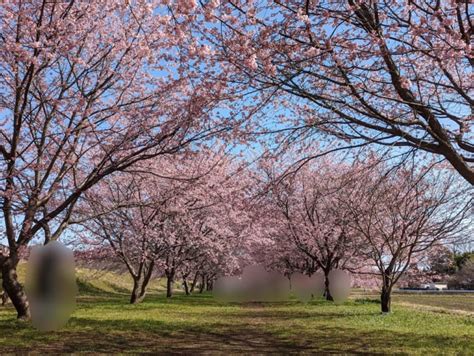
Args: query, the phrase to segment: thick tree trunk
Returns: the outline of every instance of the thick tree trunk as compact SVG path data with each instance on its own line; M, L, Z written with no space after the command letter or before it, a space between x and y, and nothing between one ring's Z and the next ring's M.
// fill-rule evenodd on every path
M144 284L142 278L136 278L135 280L134 278L134 283L130 301L131 304L134 304L142 302L145 296L145 289Z
M169 271L171 272L166 272L167 282L167 289L166 296L167 298L171 298L173 294L174 273L174 272L175 271Z
M16 269L18 262L13 261L12 258L7 258L4 262L2 266L2 282L3 288L7 293L17 312L17 318L20 319L27 320L31 317L29 305L27 298L22 285L18 281Z
M381 309L382 313L390 313L391 311L391 288L387 285L384 284L383 288L382 286L381 301Z
M185 292L186 295L190 295L190 293L188 283L186 279L187 278L183 278L183 284Z
M330 285L329 276L329 271L327 272L325 272L325 288L324 295L326 300L328 301L332 301L334 300L330 292L329 285Z
M139 270L139 277L133 277L134 281L134 284L131 296L130 303L134 304L142 302L145 297L146 293L147 287L151 278L154 266L153 262L148 266L148 270L144 264Z

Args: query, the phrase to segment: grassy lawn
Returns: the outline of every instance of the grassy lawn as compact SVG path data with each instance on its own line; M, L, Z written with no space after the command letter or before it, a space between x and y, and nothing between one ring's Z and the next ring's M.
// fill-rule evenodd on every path
M450 311L465 311L474 315L474 294L456 295L436 295L424 294L420 295L412 294L394 294L394 301L403 304L411 304L419 306L433 307L435 309L441 308Z
M409 305L421 309L435 310L441 312L455 313L462 314L474 315L474 293L456 294L417 293L416 292L408 293L402 293L394 291L392 299L396 305ZM359 298L374 299L378 299L379 295L375 292L366 293L360 290L352 290L352 297L355 299Z
M376 295L354 291L352 299L341 306L324 301L314 301L308 304L302 304L294 300L283 303L253 304L226 304L215 301L210 294L186 296L179 293L171 299L164 298L162 284L156 281L151 284L151 293L141 305L129 305L127 294L131 281L126 277L104 272L93 273L88 270L78 270L80 294L76 311L65 328L56 332L38 332L26 323L17 321L12 306L0 307L0 354L12 352L64 353L79 352L115 353L119 352L204 353L277 353L286 354L290 352L331 354L329 353L414 354L422 355L435 354L474 355L474 295L394 295L394 312L390 315L381 315Z
M305 353L367 353L390 354L443 354L474 355L474 317L422 310L395 303L394 314L384 316L379 313L379 304L369 300L352 300L343 305L333 305L324 301L315 301L306 305L293 301L285 303L234 305L217 303L210 295L177 296L169 300L160 295L151 295L141 305L128 305L128 296L116 293L98 292L79 297L78 307L66 328L56 332L38 332L23 322L16 321L12 308L0 308L0 353L11 352L100 352L113 353L120 352L259 353L270 352L287 353L293 351ZM469 298L460 296L454 298Z

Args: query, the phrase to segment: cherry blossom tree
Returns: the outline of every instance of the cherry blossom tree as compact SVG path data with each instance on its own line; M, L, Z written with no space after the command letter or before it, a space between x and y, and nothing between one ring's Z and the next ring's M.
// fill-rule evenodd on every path
M233 254L239 247L239 236L245 229L246 222L244 209L246 180L242 175L238 164L234 164L225 152L214 153L207 149L200 152L192 152L154 160L151 164L147 161L147 166L137 165L129 171L117 174L102 181L84 195L84 200L77 210L78 220L73 219L70 223L80 223L85 229L83 244L89 247L92 254L111 254L108 258L120 260L135 281L130 302L135 303L143 301L148 283L153 274L164 275L167 280L167 298L172 296L174 283L179 275L186 281L191 271L206 276L210 282L220 270L236 268Z
M5 2L0 5L0 138L1 211L9 253L0 257L3 285L21 318L29 318L29 306L16 272L19 251L35 238L42 238L45 242L58 238L67 227L75 205L85 192L113 172L121 171L142 160L176 152L192 142L224 129L210 114L221 89L202 73L205 63L205 47L197 48L192 44L188 6L170 8L167 1L100 1L34 1ZM201 65L191 65L198 60Z
M471 38L474 30L470 1L401 1L362 1L354 0L332 1L306 0L274 1L211 1L203 2L202 9L209 21L202 29L203 36L211 43L217 59L231 71L235 90L246 98L248 112L255 117L257 127L253 132L275 134L280 145L305 140L313 147L318 143L313 139L317 133L344 139L349 147L363 146L371 143L404 149L413 152L421 150L433 157L445 159L469 184L474 184L474 156L472 72L474 61ZM259 104L271 107L256 115L256 108ZM328 150L338 150L345 147L333 146Z
M239 267L239 254L245 253L245 244L249 234L250 216L246 210L249 197L250 181L247 176L248 172L225 155L212 156L209 151L205 151L186 165L195 175L204 170L205 174L200 174L201 178L193 182L180 199L180 209L174 211L167 225L169 229L164 235L164 242L167 247L166 252L161 261L167 281L167 296L172 297L172 286L177 275L181 275L186 290L187 280L191 270L194 271L192 290L196 286L197 278L201 278L201 292L205 284L210 289L214 280L220 275L235 272Z
M167 217L162 208L166 201L172 197L172 191L159 190L160 196L156 195L154 182L147 177L127 174L121 174L103 181L85 194L86 201L81 208L83 216L81 220L75 222L80 224L84 228L81 232L84 237L80 243L87 245L86 254L82 258L99 258L109 260L118 259L126 268L133 280L133 287L130 302L135 303L141 302L145 296L147 286L153 274L156 260L164 253L165 246L160 241L163 225Z
M167 290L166 295L168 298L173 296L173 286L177 276L181 273L187 274L186 268L193 261L201 260L204 256L206 252L204 245L212 245L220 242L216 240L211 227L206 224L206 220L199 216L196 210L189 206L195 204L190 201L186 201L184 208L172 214L168 221L167 232L165 234L163 244L166 246L164 255L160 261L167 281Z
M429 170L417 171L413 165L404 165L386 173L379 167L378 173L372 172L359 182L359 188L355 190L347 197L348 207L352 212L351 222L354 228L365 240L359 252L368 259L372 260L382 284L381 293L381 311L386 313L391 311L391 294L394 286L406 272L416 273L431 254L442 251L441 246L455 242L472 223L472 213L473 201L472 188L452 175L446 174L445 170L437 171Z
M185 260L178 266L177 270L182 280L185 293L188 295L194 292L198 284L200 294L205 290L212 290L214 282L218 277L230 275L237 273L241 270L246 261L248 235L247 237L245 232L247 228L234 226L225 234L219 233L215 230L209 231L209 235L204 239L199 240L199 245L195 250L193 254L185 254ZM221 216L221 223L233 224L233 220ZM246 215L245 210L240 213ZM239 217L239 221L242 222L242 217Z
M279 228L275 229L271 232L267 230L266 233L269 241L262 241L259 252L255 258L257 262L265 266L267 269L277 271L289 278L295 273L300 273L308 275L311 275L319 269L314 260L299 249L289 237L290 235L286 227L278 224ZM278 217L282 212L275 212Z
M357 180L364 171L357 163L350 165L331 161L336 157L331 157L302 167L297 173L289 175L284 179L277 179L269 192L274 207L273 211L275 219L274 224L279 227L276 232L270 231L275 245L272 251L279 252L278 257L284 266L291 269L299 269L310 275L317 270L321 270L325 277L325 295L327 300L332 300L329 288L329 274L336 269L345 269L354 271L364 265L357 254L360 249L361 240L352 228L350 220L352 216L345 206L345 197L356 185ZM275 181L274 177L270 179Z

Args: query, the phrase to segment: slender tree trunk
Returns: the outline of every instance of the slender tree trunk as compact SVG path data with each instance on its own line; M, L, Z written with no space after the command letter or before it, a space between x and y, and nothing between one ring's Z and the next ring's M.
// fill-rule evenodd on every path
M325 288L324 295L326 300L328 301L332 301L334 300L330 292L330 288L329 287L330 283L329 278L329 271L324 271L325 281Z
M185 292L186 295L190 295L190 293L188 283L185 277L183 277L183 284Z
M206 280L205 275L202 275L201 277L201 281L199 293L203 293L203 292L205 288Z
M193 293L199 276L199 274L197 271L194 275L194 276L190 289L190 293Z
M173 294L173 290L174 276L175 273L174 270L170 270L172 271L166 272L167 280L167 292L166 294L167 298L171 298Z
M207 278L206 281L206 291L212 291L213 289L213 279L211 278Z
M7 291L3 291L1 294L1 302L2 304L0 305L4 306L7 303L9 298L7 293L5 292Z
M386 282L385 281L382 288L381 297L381 309L382 313L390 313L391 311L391 286Z
M17 312L17 318L20 319L27 320L31 317L29 304L25 293L22 285L18 281L16 269L19 260L11 257L5 260L2 266L2 282L3 288L8 295Z

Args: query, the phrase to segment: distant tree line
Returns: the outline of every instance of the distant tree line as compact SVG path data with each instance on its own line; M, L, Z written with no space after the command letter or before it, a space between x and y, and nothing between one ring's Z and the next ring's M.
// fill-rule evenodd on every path
M429 271L434 275L440 276L447 280L449 289L474 289L474 250L462 252L452 251L446 248L445 252L437 256L430 262Z

